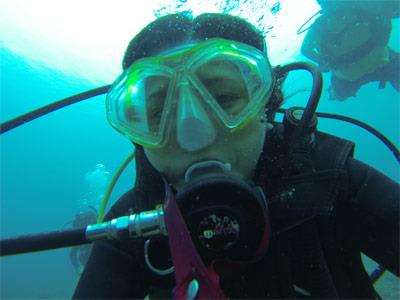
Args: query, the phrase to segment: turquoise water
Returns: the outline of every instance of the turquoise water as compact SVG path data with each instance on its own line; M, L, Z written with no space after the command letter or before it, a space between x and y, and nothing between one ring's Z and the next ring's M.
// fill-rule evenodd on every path
M80 209L80 204L87 195L90 188L85 180L85 175L101 163L113 174L132 150L131 144L108 126L105 116L104 96L100 96L66 108L22 126L1 136L0 161L1 237L5 237L65 228ZM23 58L2 47L0 103L1 122L64 97L93 88L65 74L43 67L39 71ZM69 248L51 251L1 258L1 299L32 298L36 299L67 298L71 296L78 277L69 261ZM320 102L319 111L336 113L354 117L377 128L399 147L400 141L400 109L399 94L389 85L383 90L377 90L377 82L361 88L357 97L343 102L328 101L325 92ZM390 152L373 136L361 129L338 121L320 120L319 126L320 130L337 135L357 143L355 156L397 181L400 177L398 165ZM399 280L388 273L376 285L384 299L394 299L399 297ZM130 166L119 182L113 194L113 201L133 184L133 167ZM309 86L308 75L300 73L290 77L285 87L288 92ZM285 106L304 105L307 94L301 93L290 99ZM373 267L373 262L366 262L369 269ZM327 83L330 76L325 76Z
M90 188L85 180L85 175L94 169L98 163L104 164L113 174L133 149L129 142L119 136L108 124L105 117L104 97L98 97L64 109L20 127L1 136L1 174L0 179L1 219L1 236L5 237L65 228L69 226ZM78 277L69 261L69 248L53 251L1 258L1 298L70 298ZM2 49L1 84L1 120L3 121L20 114L75 93L87 90L93 86L85 86L60 73L47 69L38 72L24 59ZM131 165L118 184L113 195L117 197L133 184L133 169ZM22 103L23 107L17 107Z

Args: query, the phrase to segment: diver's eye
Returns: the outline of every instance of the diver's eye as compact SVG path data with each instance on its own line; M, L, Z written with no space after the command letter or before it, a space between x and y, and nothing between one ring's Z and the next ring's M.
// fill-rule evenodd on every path
M215 96L216 100L222 109L227 113L235 115L241 112L241 111L244 107L246 104L246 102L242 96L238 94L234 93L222 93Z
M161 109L155 109L151 111L150 114L151 115L149 115L152 120L159 120L161 119L162 111Z
M141 117L137 110L131 107L125 109L125 117L127 121L131 123L135 123L140 122L142 118Z
M167 91L166 89L162 89L158 91L153 93L146 99L147 103L147 105L163 105L163 104L165 101L167 95Z
M147 105L148 117L154 120L159 120L161 117L167 94L167 90L166 89L162 89L150 95L147 100L146 107Z
M236 101L239 97L239 95L226 93L223 93L215 95L216 100L221 107L229 106L235 103Z

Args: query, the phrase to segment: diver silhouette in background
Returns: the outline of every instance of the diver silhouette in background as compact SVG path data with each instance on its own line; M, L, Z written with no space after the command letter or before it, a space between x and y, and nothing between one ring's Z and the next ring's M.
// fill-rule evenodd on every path
M331 0L319 0L322 10L322 14L314 23L308 31L304 39L301 50L303 55L319 64L320 68L323 72L331 72L331 82L330 93L331 99L343 100L356 95L360 87L370 82L379 82L379 88L384 88L388 81L399 92L400 82L399 70L400 66L399 53L389 47L388 43L392 29L392 18L399 18L399 1L375 1L349 0L345 1Z

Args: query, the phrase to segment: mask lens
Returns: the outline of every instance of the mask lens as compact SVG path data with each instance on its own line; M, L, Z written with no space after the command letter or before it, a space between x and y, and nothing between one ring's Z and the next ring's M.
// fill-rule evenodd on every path
M227 126L233 128L246 120L251 114L255 114L261 107L265 106L267 100L266 95L270 89L272 80L269 66L261 55L253 56L228 50L217 54L198 65L195 72L196 77L201 83L212 100L216 105L217 114L219 110L221 118Z
M246 84L245 80L243 77L243 73L247 71L245 66L238 61L227 60L221 58L217 58L209 61L199 67L195 73L215 101L224 112L229 115L234 117L244 110L249 103L250 96Z
M161 125L163 121L163 114L170 81L170 76L149 73L145 70L135 72L131 72L109 93L108 100L108 114L111 124L120 131L128 135L135 143L155 145L161 142Z
M144 79L144 87L146 96L145 102L148 127L150 132L154 134L160 131L160 127L165 104L167 96L168 88L170 80L168 77L160 76L152 76Z

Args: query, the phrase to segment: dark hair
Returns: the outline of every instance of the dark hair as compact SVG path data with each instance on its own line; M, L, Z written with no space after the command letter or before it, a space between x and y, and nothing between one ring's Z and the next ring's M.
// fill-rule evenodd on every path
M164 50L184 43L188 41L198 41L205 40L209 38L217 37L240 42L250 45L262 51L266 51L264 43L264 37L262 33L251 24L245 20L234 16L224 14L212 13L206 13L195 18L182 14L174 14L165 16L157 19L148 25L131 40L125 52L123 63L123 68L126 69L137 59L154 55Z

